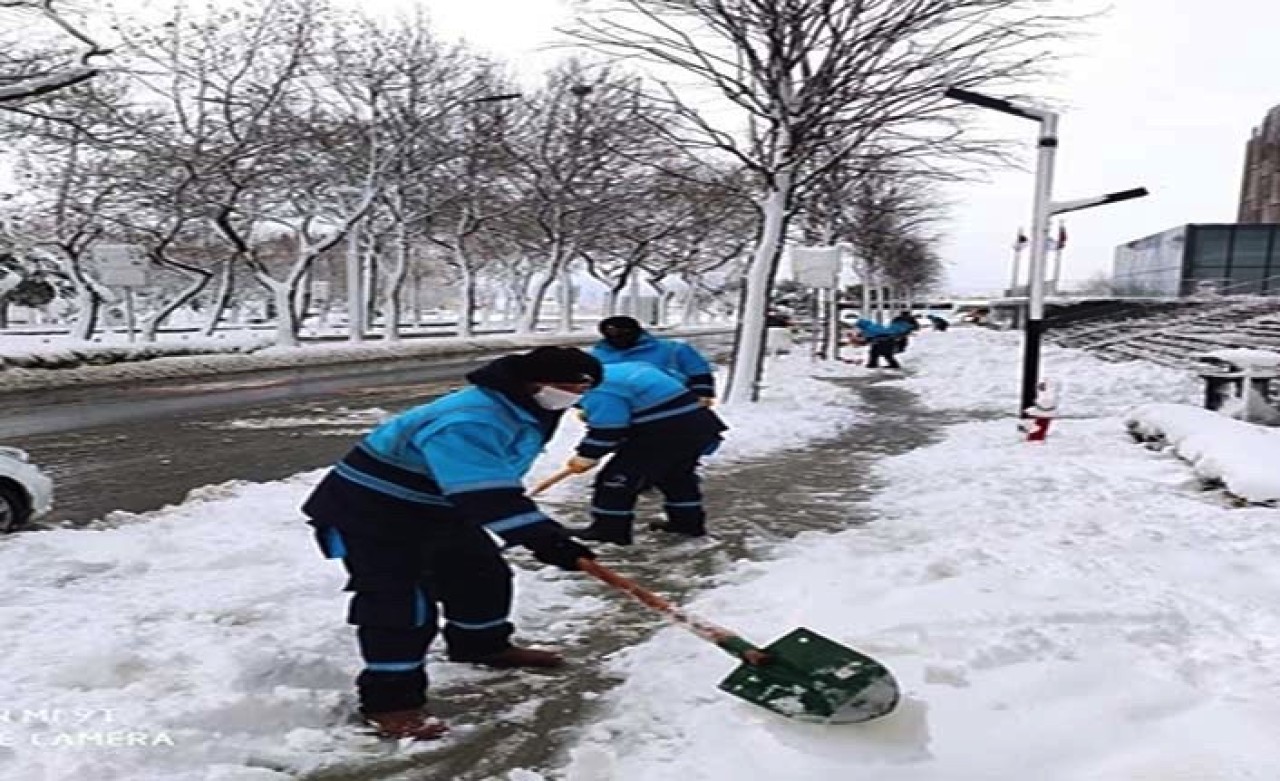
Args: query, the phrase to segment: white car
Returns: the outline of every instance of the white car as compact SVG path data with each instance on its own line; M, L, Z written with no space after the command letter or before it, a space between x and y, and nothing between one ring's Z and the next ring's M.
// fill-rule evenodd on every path
M0 447L0 534L13 532L50 510L52 503L52 481L30 462L25 451L11 447Z

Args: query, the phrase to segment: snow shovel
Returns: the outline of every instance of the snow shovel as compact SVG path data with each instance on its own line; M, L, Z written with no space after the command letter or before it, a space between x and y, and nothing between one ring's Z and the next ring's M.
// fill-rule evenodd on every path
M591 559L580 558L577 563L581 570L665 615L674 622L744 662L718 685L723 691L786 717L807 722L838 724L864 722L884 716L894 709L899 699L899 689L891 673L877 661L804 628L797 628L764 648L759 648L731 631L686 613L678 607Z
M531 497L536 496L564 480L573 475L573 471L566 467L559 470L535 485L532 489L527 492L527 496Z

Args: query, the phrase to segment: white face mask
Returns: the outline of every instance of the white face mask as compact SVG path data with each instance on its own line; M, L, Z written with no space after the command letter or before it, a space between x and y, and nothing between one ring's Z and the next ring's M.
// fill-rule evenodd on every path
M549 410L563 410L573 406L582 398L582 394L569 392L550 386L545 386L533 394L533 398L540 407Z

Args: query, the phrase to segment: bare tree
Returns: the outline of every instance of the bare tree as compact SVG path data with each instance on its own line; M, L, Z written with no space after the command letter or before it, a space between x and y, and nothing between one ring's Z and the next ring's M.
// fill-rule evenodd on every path
M66 43L59 50L25 53L23 43L17 40L6 41L0 59L0 109L15 109L37 99L88 80L99 73L99 69L90 63L91 59L110 53L51 0L0 0L0 16L35 17L58 31ZM24 26L23 33L29 36L30 28Z
M690 199L682 197L683 190L656 168L635 172L627 188L631 193L626 207L611 215L579 245L579 253L585 261L587 272L606 287L605 314L616 315L621 295L629 283L639 287L644 269L662 264L662 243L688 229L695 215L694 205ZM639 316L639 312L631 311L632 315Z
M57 256L65 275L73 284L77 298L77 321L72 333L75 338L89 340L95 332L101 305L116 301L116 294L95 278L87 266L92 247L106 233L110 226L104 215L113 209L113 201L121 197L116 181L102 174L107 162L80 139L74 139L56 159L44 158L39 168L30 170L23 180L31 188L44 191L47 196L40 199L23 229L30 232L24 240L32 246L48 249Z
M803 216L803 232L806 242L849 245L853 252L853 265L862 289L864 314L871 312L872 291L884 288L923 289L941 278L941 264L934 249L941 239L939 233L946 206L936 194L930 173L893 168L876 170L886 159L850 160L828 168L806 200ZM882 291L875 296L877 304L885 299Z
M596 49L640 60L696 80L705 90L695 97L666 88L676 109L687 122L681 139L690 150L711 148L733 156L755 175L754 195L761 217L747 280L745 302L727 395L729 401L755 400L762 362L765 310L789 219L810 181L821 174L823 166L855 154L872 142L912 155L990 151L988 147L970 148L958 111L941 98L947 85L1001 91L1031 74L1065 20L1051 12L1052 0L629 0L612 0L578 23L574 36ZM716 115L727 107L737 110L742 132Z
M548 74L545 85L528 104L532 115L521 134L509 134L515 166L525 204L521 214L528 227L518 233L524 239L523 254L537 260L540 276L534 283L518 329L527 333L535 330L543 300L552 284L558 282L561 291L560 328L564 332L572 329L572 265L584 241L630 197L625 174L636 166L628 153L653 135L646 121L652 119L652 106L638 94L636 78L606 68L592 69L581 61L569 60Z
M457 280L458 336L469 337L474 333L478 285L481 275L501 258L519 250L513 231L522 205L520 191L512 179L512 149L506 142L506 135L518 120L519 106L506 102L482 102L465 106L456 113L456 121L448 124L453 138L452 153L422 177L438 198L428 237L445 251L444 258ZM514 89L510 82L498 74L495 65L477 63L481 70L479 82L484 93L491 95L513 94Z

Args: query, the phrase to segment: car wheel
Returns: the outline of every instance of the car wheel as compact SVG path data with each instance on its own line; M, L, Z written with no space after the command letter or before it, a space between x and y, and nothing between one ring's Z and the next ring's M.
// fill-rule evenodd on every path
M27 523L30 519L31 511L28 507L27 497L16 486L0 484L0 534L6 534L16 531Z

